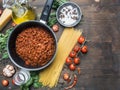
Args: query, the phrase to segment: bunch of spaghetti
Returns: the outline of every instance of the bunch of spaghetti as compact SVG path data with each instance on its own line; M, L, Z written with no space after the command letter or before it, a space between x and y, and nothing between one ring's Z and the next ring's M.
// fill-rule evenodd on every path
M39 82L42 82L43 86L47 86L52 88L52 87L56 86L60 76L60 74L63 68L66 58L69 54L72 49L76 43L78 39L78 38L82 33L82 31L80 30L76 30L73 28L65 28L59 41L58 44L57 54L55 59L51 65L45 69L40 72L40 78Z

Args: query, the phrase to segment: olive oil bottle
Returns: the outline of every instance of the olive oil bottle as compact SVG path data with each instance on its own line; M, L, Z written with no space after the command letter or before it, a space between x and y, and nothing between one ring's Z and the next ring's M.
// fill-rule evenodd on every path
M33 20L34 20L36 16L35 12L32 7L30 7L28 0L9 0L7 3L7 5L9 5L8 9L9 7L12 11L12 20L15 22L13 23L19 24L26 21ZM12 1L12 5L11 3Z

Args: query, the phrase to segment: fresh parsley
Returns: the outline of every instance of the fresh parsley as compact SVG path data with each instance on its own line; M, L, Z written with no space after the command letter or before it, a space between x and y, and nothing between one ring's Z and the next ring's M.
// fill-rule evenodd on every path
M5 34L1 33L0 34L0 51L1 59L7 59L8 58L7 47L7 43L8 37L10 34L10 33L13 29L14 28L10 28L6 30Z
M54 0L52 7L53 11L51 13L49 17L48 24L51 28L55 23L57 23L56 12L57 8L61 5L70 0Z

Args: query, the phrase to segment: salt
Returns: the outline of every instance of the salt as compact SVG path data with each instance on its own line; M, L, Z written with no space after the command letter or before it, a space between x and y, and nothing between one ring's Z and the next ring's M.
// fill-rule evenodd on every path
M72 5L67 5L69 6L63 7L60 11L59 20L63 23L65 24L63 25L70 25L74 24L77 20L78 16L78 12L76 7L75 9ZM62 17L63 16L65 17Z
M13 79L16 85L21 85L27 82L30 78L30 73L28 71L24 70L21 69L21 70L14 75Z

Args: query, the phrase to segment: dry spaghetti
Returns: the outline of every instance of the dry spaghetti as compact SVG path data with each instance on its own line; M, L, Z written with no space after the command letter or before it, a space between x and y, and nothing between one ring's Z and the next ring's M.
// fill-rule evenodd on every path
M64 30L60 39L58 43L58 48L56 57L53 63L47 68L40 72L40 80L38 81L42 82L43 86L47 86L52 88L52 87L56 86L61 72L65 62L66 57L70 54L69 53L72 49L76 43L78 38L82 33L81 30L74 30L74 28L65 28L65 30Z

